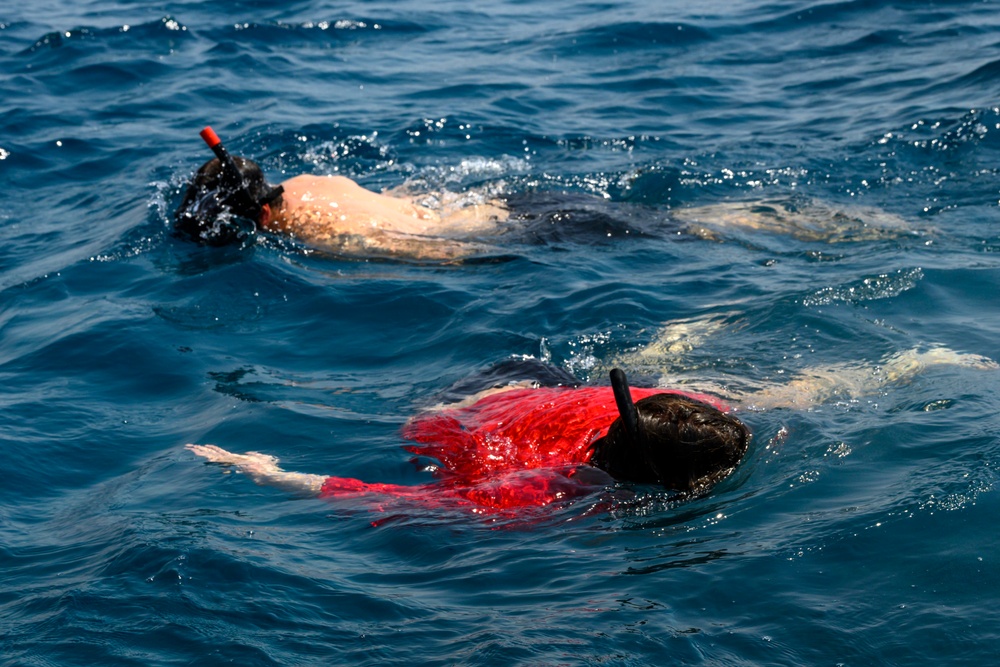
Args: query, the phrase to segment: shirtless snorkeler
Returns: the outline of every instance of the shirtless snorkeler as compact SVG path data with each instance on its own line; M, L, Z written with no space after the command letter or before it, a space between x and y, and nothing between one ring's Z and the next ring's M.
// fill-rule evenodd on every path
M176 230L197 241L210 245L224 245L240 240L248 235L247 227L296 239L310 246L346 255L407 257L420 260L451 260L477 253L477 245L464 240L478 233L491 230L507 218L507 210L495 201L436 211L405 197L372 192L343 176L299 175L274 186L268 184L259 165L250 160L229 154L212 128L205 128L200 135L218 156L199 169L176 213Z
M728 231L740 229L784 235L804 241L831 243L885 239L921 233L901 218L869 207L839 208L801 198L727 202L707 206L679 207L666 212L610 202L592 195L561 193L522 193L506 201L469 196L431 208L400 190L375 193L344 176L297 175L274 187L268 184L259 165L248 159L228 154L212 128L204 128L202 137L218 156L200 167L175 214L175 231L200 243L216 246L239 242L255 230L296 239L307 246L337 255L371 258L382 257L437 262L452 262L498 253L498 236L517 230L518 237L531 243L571 238L590 229L601 230L602 236L666 228L709 240L721 240Z

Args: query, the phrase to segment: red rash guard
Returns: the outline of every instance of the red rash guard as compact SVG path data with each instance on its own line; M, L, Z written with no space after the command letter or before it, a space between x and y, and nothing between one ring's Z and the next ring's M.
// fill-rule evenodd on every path
M612 390L608 387L516 389L488 395L471 406L415 416L403 429L403 437L421 444L404 447L411 453L436 460L440 465L436 482L418 486L366 483L356 479L329 477L322 486L321 497L353 497L375 495L390 498L407 498L431 505L470 505L475 509L506 510L532 506L543 506L555 501L584 495L594 488L574 478L591 456L590 444L605 433L618 414ZM659 389L631 388L631 395L635 401L657 393L677 393L707 403L727 412L729 408L714 397Z

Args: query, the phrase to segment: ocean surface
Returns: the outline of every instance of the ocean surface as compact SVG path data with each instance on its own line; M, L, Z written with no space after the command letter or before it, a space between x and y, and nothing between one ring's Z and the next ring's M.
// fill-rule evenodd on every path
M957 365L931 365L907 381L877 385L886 358L913 349L1000 357L1000 6L988 0L611 2L436 0L371 1L9 0L0 7L0 530L0 665L992 665L1000 638L1000 436L1000 372ZM795 408L742 411L755 439L739 470L707 497L678 504L654 488L624 486L513 518L437 508L393 509L294 497L199 459L182 447L190 441L276 455L287 469L406 485L433 481L402 449L401 425L445 389L493 363L521 355L547 359L589 383L602 383L610 363L666 383L699 379L729 390L785 381L816 367L870 368L871 388ZM197 133L212 124L234 153L255 157L273 181L301 173L348 175L372 190L401 186L434 197L480 195L587 203L583 210L504 237L493 254L458 264L339 257L263 235L240 247L202 248L171 233L172 214L193 171L211 156ZM729 224L726 214L786 206L791 222L779 228ZM646 354L679 330L683 362Z

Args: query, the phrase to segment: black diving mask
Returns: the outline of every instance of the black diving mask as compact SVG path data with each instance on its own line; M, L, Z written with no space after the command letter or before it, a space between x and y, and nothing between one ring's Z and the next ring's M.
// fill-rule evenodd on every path
M225 197L216 192L205 193L195 206L205 206L204 211L219 214L224 207L231 210L252 211L254 221L259 220L263 207L270 204L283 193L283 187L279 185L271 188L259 198L254 197L250 187L233 158L222 144L221 140L211 127L205 127L199 134L205 142L213 151L221 164L221 183Z

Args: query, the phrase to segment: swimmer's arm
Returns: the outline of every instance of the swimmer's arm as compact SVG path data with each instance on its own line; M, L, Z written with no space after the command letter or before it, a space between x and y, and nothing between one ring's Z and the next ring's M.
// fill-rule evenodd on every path
M416 234L388 230L369 234L366 241L369 250L376 254L399 257L405 257L421 261L449 263L460 263L464 260L498 253L497 248L473 241L437 235L440 229L429 229L424 233Z
M294 494L306 496L319 496L327 476L284 471L277 464L279 460L275 457L256 452L250 452L246 454L235 454L214 445L187 444L187 449L211 462L234 467L239 471L246 474L259 485L273 486Z
M459 409L473 405L483 398L487 396L516 389L534 388L536 386L531 380L523 380L525 381L516 382L505 385L488 388L468 396L462 400L450 403L439 403L425 409L424 412L436 412L448 409Z
M858 364L838 364L804 370L787 383L764 386L741 397L740 401L745 407L763 409L781 407L804 408L834 399L853 400L872 395L889 386L905 384L929 367L940 365L952 365L984 370L997 370L1000 366L995 361L981 355L960 353L940 345L923 352L913 348L887 357L879 365L869 366Z
M647 344L635 350L618 355L609 360L609 368L614 367L629 368L633 372L644 373L655 376L666 376L686 373L690 364L688 358L689 354L724 329L734 330L742 326L733 313L719 313L694 318L674 320L663 324Z
M299 230L292 233L301 241L320 250L336 255L371 257L392 257L445 264L460 263L471 258L497 253L496 249L480 243L430 235L407 234L379 229L370 229L362 233L345 233L333 226L328 229L320 225L308 231Z

